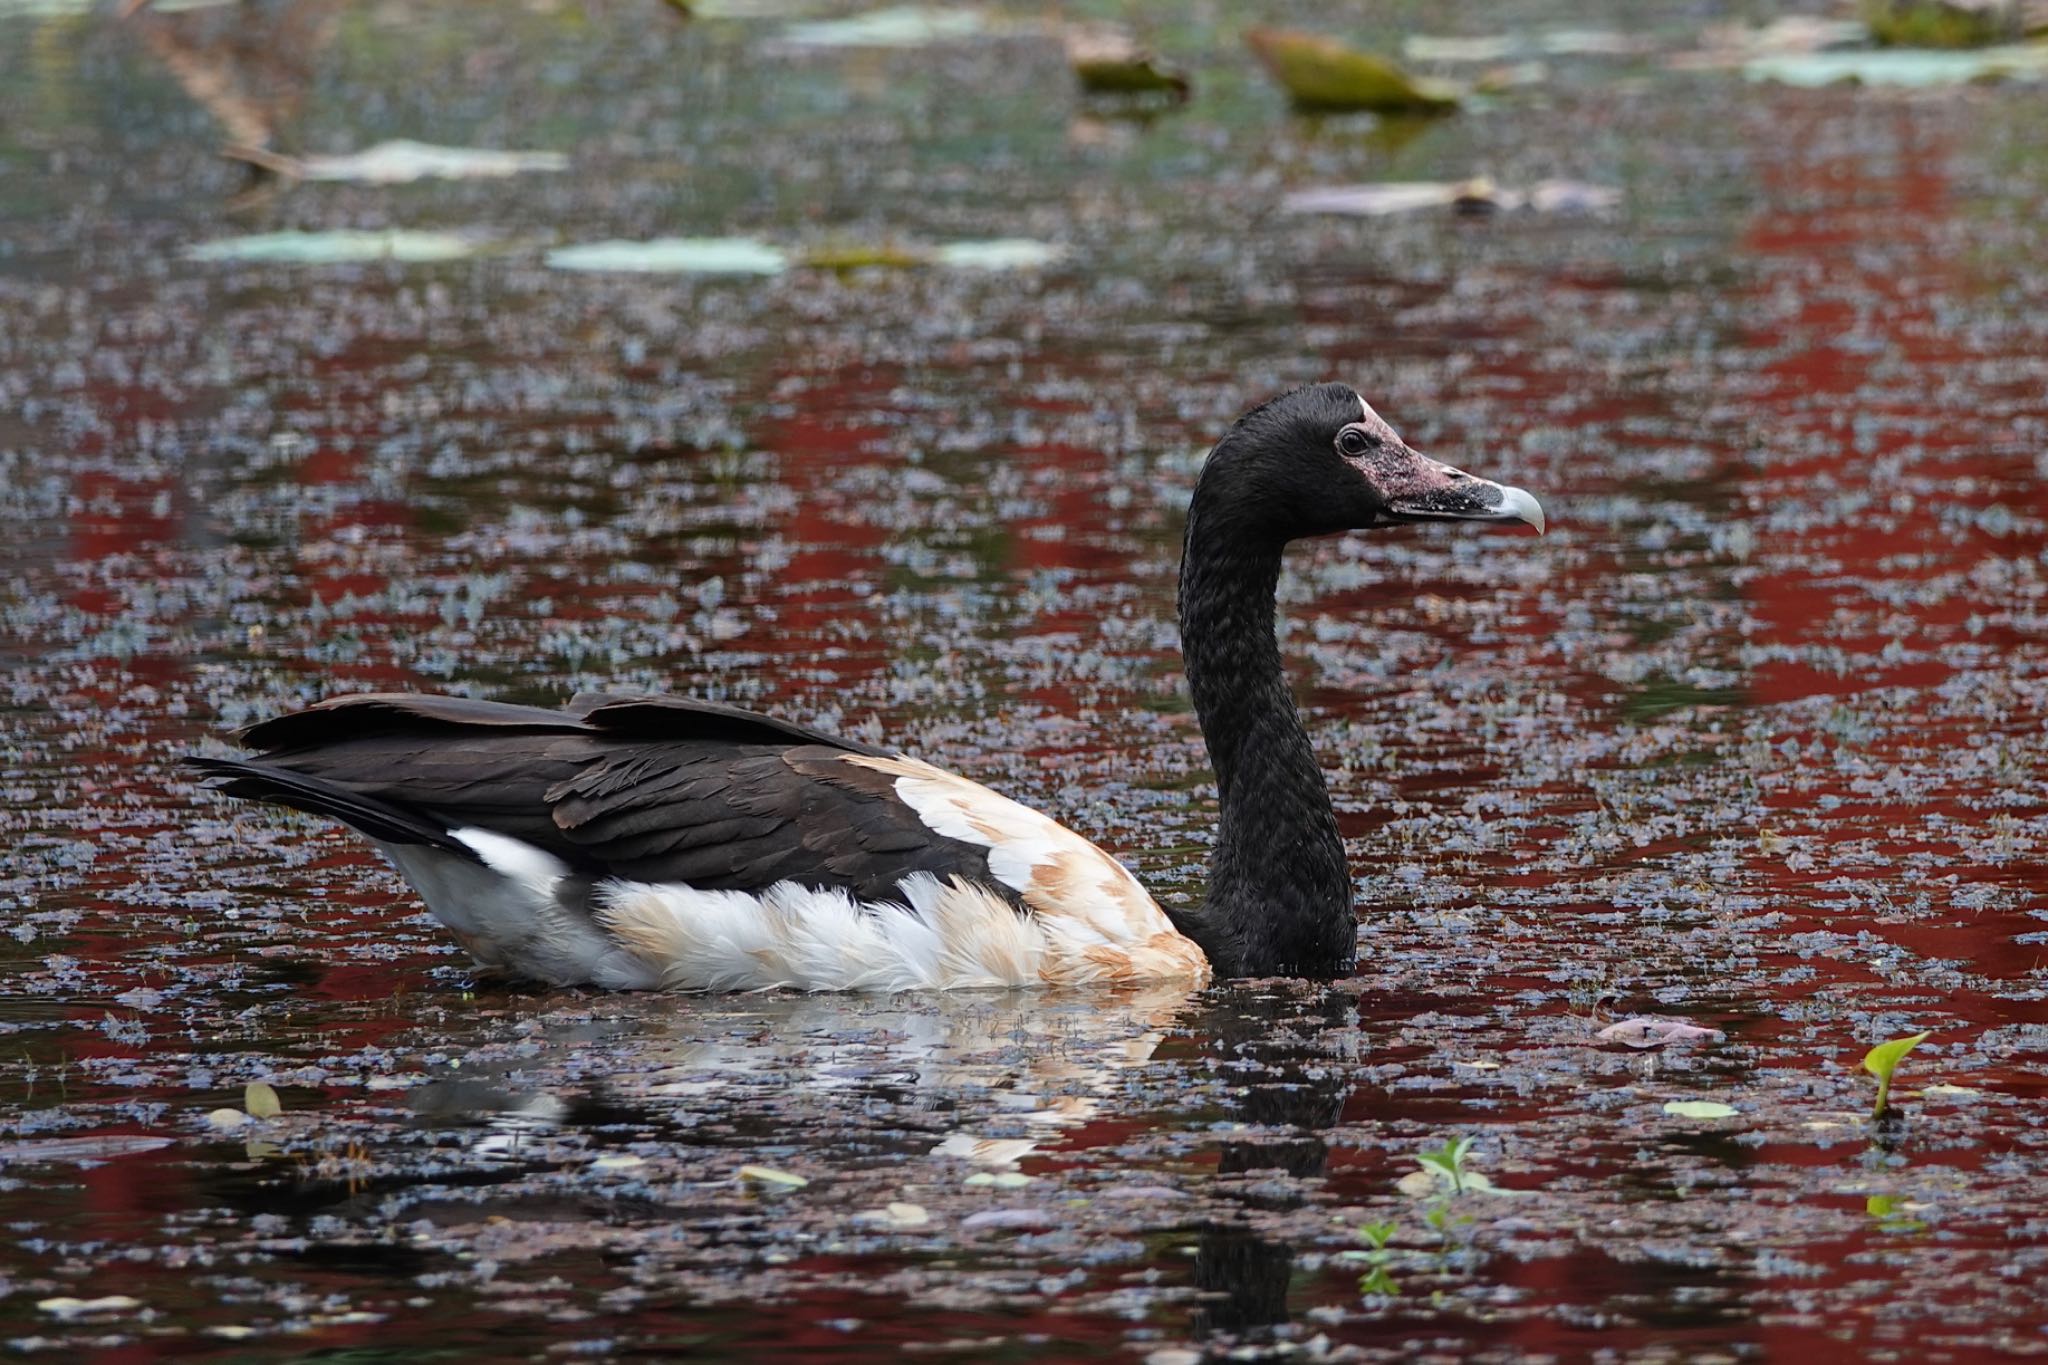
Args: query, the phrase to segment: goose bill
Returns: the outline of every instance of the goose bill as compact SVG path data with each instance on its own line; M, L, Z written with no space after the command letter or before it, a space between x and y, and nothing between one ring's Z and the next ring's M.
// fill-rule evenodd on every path
M1427 461L1432 468L1423 488L1396 496L1388 501L1392 521L1519 521L1528 523L1540 534L1545 530L1545 517L1539 501L1526 490L1489 481L1435 461Z

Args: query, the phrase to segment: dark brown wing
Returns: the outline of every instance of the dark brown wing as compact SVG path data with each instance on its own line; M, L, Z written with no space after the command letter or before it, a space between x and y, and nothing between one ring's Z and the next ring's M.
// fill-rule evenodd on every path
M983 848L936 834L899 798L889 775L845 760L885 752L737 708L670 697L579 697L560 710L443 697L379 694L337 699L251 727L241 736L260 756L249 761L203 760L199 764L223 790L333 816L379 839L453 844L426 834L476 826L521 839L590 874L753 892L780 880L849 889L866 899L895 898L898 881L914 872L964 875L994 886Z

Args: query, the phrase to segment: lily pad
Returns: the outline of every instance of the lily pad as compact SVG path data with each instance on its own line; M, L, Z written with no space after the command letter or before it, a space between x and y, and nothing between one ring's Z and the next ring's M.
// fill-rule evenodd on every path
M780 35L780 43L792 47L829 48L860 47L915 48L976 37L987 31L987 21L978 11L934 6L898 6L840 19L789 24Z
M777 276L789 267L788 257L778 249L750 238L734 237L691 238L673 237L642 241L608 240L557 248L546 255L546 264L557 269L598 272L735 274Z
M1714 1101L1687 1100L1665 1102L1662 1112L1672 1116L1700 1120L1724 1119L1737 1116L1740 1111L1731 1105Z
M1300 109L1318 111L1360 110L1387 113L1446 113L1458 108L1463 92L1449 83L1411 75L1389 59L1361 51L1324 36L1286 29L1256 28L1247 32L1244 40Z
M1544 180L1525 190L1503 188L1482 177L1460 182L1389 182L1319 187L1286 195L1281 205L1285 212L1378 217L1442 208L1468 213L1525 210L1544 213L1605 211L1620 204L1620 190L1576 181Z
M986 240L953 242L940 246L933 255L938 264L955 268L987 270L1016 270L1041 268L1056 263L1065 255L1064 249L1056 245L1024 238L1000 238Z
M503 178L530 172L548 172L566 170L570 161L564 153L545 151L517 151L443 146L407 140L384 141L360 152L330 156L280 157L264 154L262 164L299 179L384 184L408 183L424 179L460 179ZM232 148L229 155L254 156Z
M182 253L185 259L198 261L321 265L389 260L404 263L428 263L460 259L476 253L478 241L462 234L401 230L344 230L286 231L221 239L188 247Z
M1742 68L1747 79L1814 88L1846 82L1905 88L1931 88L2002 79L2035 81L2048 77L2048 45L2018 44L1965 51L1896 48L1856 51L1827 51L1767 56L1749 62Z
M245 1087L245 1110L250 1117L260 1119L276 1117L282 1114L282 1103L274 1088L264 1082L250 1082Z

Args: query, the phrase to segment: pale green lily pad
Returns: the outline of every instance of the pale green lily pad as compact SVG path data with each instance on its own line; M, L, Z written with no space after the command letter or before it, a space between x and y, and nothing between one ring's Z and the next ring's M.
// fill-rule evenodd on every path
M1721 1102L1699 1100L1667 1101L1662 1109L1665 1114L1677 1117L1701 1120L1723 1119L1737 1116L1740 1112L1735 1107Z
M730 237L698 238L671 237L643 241L611 240L566 246L547 253L546 264L564 270L634 273L677 273L778 275L788 268L789 258L782 251L750 238Z
M976 37L987 31L987 21L978 11L934 6L897 6L841 19L789 24L780 35L780 42L788 46L822 48L870 47L915 48Z
M277 1117L283 1112L280 1099L274 1088L264 1082L250 1082L245 1087L245 1099L244 1108L250 1117L260 1119Z
M285 170L299 179L387 184L409 183L423 179L503 178L523 173L560 171L568 169L570 159L560 152L486 149L445 146L405 140L383 142L359 152L329 156L314 155L286 160Z
M940 265L956 268L990 270L1013 270L1041 268L1058 262L1065 254L1060 246L1024 238L1001 238L953 242L940 246L932 258Z
M1750 61L1742 68L1747 79L1814 88L1852 81L1867 85L1906 88L1933 88L1995 79L2038 80L2048 77L2048 45L2019 44L1965 51L1909 49L1813 52L1767 56Z
M187 247L181 255L194 261L321 265L389 260L404 263L431 263L465 258L475 253L479 243L462 234L400 230L333 230L329 231L287 231L222 239Z

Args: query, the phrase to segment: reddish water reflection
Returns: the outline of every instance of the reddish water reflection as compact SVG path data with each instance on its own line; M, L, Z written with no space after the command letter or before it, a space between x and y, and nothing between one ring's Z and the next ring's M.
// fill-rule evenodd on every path
M2048 375L2022 285L2039 279L2039 191L2002 174L2042 98L2023 88L1922 100L1676 82L1633 97L1659 149L1627 222L1245 223L1267 161L1333 176L1466 174L1470 156L1579 145L1583 106L1444 125L1404 155L1229 92L1078 166L1031 70L970 50L961 59L996 112L962 116L973 155L898 110L886 125L935 183L1001 153L1011 178L899 229L932 237L1016 231L997 208L1077 246L1079 264L1041 279L818 275L746 283L568 278L515 256L469 268L207 271L145 234L110 281L35 210L0 371L49 407L10 425L6 502L7 919L0 1208L15 1231L0 1312L19 1348L121 1361L244 1350L879 1357L947 1341L968 1357L1126 1358L1168 1348L1637 1359L2038 1350L2045 929L2040 459ZM1338 989L1228 988L1196 1000L606 1000L478 982L377 861L315 822L197 802L172 760L222 728L327 691L390 685L552 698L584 686L689 688L887 735L1071 817L1177 895L1197 891L1209 793L1176 676L1171 579L1190 460L1242 400L1323 373L1355 378L1426 449L1544 490L1556 529L1545 541L1411 533L1306 546L1286 586L1289 639L1361 879L1365 969ZM839 166L880 155L858 121L779 103L751 29L702 26L629 44L526 27L494 49L538 90L547 60L617 72L603 128L640 126L634 73L730 70L716 115L756 130L759 161ZM673 191L671 163L609 167L553 200L529 186L283 199L283 214L543 219L547 236L650 235L638 205ZM1724 1045L1656 1056L1596 1046L1598 1024L1621 1013L1685 1014L1727 1031ZM1924 1027L1900 1129L1865 1122L1864 1047ZM1416 1190L1417 1152L1462 1132L1499 1195ZM1393 1221L1398 1299L1360 1298L1357 1225ZM252 1079L279 1086L286 1118L236 1133L208 1127ZM163 129L133 136L199 178L209 150ZM734 1178L748 1162L806 1175L788 1196ZM189 237L223 232L211 191L191 190ZM147 60L143 48L72 37L114 70ZM119 323L86 335L41 290ZM977 1166L947 1142L1030 1144ZM1668 1115L1685 1098L1733 1105L1726 1121ZM693 174L740 176L710 135ZM114 146L97 126L67 133L101 166ZM119 1293L143 1307L42 1307ZM344 55L344 89L385 89Z

